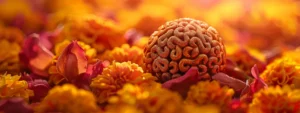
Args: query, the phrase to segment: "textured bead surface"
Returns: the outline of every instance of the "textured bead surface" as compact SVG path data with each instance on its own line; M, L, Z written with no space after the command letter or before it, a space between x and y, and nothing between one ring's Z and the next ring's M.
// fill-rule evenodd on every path
M207 74L212 75L221 71L224 69L226 56L225 48L223 44L223 40L215 29L204 22L188 18L183 18L172 21L170 21L159 27L158 30L153 33L150 38L149 41L144 50L145 55L144 60L147 70L157 77L161 83L169 80L175 78L182 76L189 68L193 67L197 67L201 75Z

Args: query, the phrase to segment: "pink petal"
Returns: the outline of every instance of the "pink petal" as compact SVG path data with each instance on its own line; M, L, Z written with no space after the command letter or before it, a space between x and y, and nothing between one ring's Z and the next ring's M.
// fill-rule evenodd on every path
M127 31L124 36L127 41L128 44L131 45L142 37L142 34L135 29L131 29L127 30Z
M252 93L254 93L260 90L261 89L266 88L268 87L266 83L259 77L259 73L258 69L256 65L255 65L251 68L251 72L252 76L256 79L250 84L250 86Z
M73 41L72 43L67 46L63 52L58 58L57 65L56 64L57 69L61 75L62 75L69 81L71 81L77 78L75 77L81 74L86 72L87 68L87 63L88 65L87 59L85 53L85 51L80 47L76 41Z
M242 70L240 69L236 63L229 59L226 59L226 63L225 72L223 72L230 76L236 78L240 80L245 81L248 79L249 79L250 76L246 75L248 74L246 73Z
M226 85L232 88L236 91L242 91L246 86L246 84L242 81L229 76L227 74L223 73L218 73L212 76L212 79L217 81L221 83L219 84Z
M195 84L204 78L202 77L204 76L199 75L198 68L194 67L190 68L183 76L173 79L172 79L162 84L162 87L166 88L179 93L180 94L184 97L186 97L188 91L190 87L191 86Z
M34 96L30 97L31 102L38 102L42 100L47 94L50 89L50 87L47 81L46 80L38 79L30 82L28 82L29 84L29 89L33 90L34 94Z
M22 98L9 98L11 99L6 99L0 100L0 112L7 113L33 113L33 111L32 107L27 104Z
M27 67L34 73L41 76L47 77L48 75L46 71L47 68L51 63L54 56L49 50L40 43L40 39L38 34L32 34L34 35L30 35L27 39L25 39L22 51L20 54L21 60L25 65Z
M91 65L89 65L86 73L90 74L92 78L93 78L102 73L103 69L104 68L108 65L105 64L108 62L104 61L97 61L95 64Z

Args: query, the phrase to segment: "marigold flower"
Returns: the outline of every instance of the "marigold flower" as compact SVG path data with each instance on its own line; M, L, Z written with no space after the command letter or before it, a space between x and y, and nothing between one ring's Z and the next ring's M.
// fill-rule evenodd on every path
M98 102L101 103L105 102L111 96L115 95L118 90L122 88L125 83L140 84L147 83L154 80L153 76L149 73L143 73L143 71L141 67L140 68L137 64L129 62L124 62L120 63L118 62L114 62L103 70L102 74L98 75L97 77L93 79L90 85L91 88L94 93L97 97L98 98Z
M3 75L0 75L0 99L5 99L14 97L18 97L22 98L27 101L29 101L29 97L34 95L33 91L29 89L28 88L28 84L27 82L23 80L18 80L22 77L17 75L13 76L9 75L11 74L7 74Z
M234 52L234 53L228 56L232 61L236 62L237 66L246 73L246 74L250 76L251 74L251 69L253 66L253 65L257 64L259 71L262 72L264 70L266 65L264 61L265 61L264 55L263 57L261 54L261 53L254 51L256 50L250 49L241 49ZM251 51L253 52L250 52Z
M261 90L254 95L254 98L252 102L249 107L249 113L292 113L296 113L300 112L299 108L300 96L299 98L300 92L300 90L298 89L292 89L288 86L283 86L282 88L278 86L274 87L269 87L268 89L262 90Z
M121 45L126 43L126 39L123 37L124 31L117 26L114 22L97 17L93 16L87 16L86 18L76 19L70 19L65 22L64 27L61 34L59 35L60 39L64 40L66 38L70 40L76 40L84 42L86 44L91 45L91 47L95 48L99 53L103 52L108 49L113 49L114 47L121 46Z
M27 34L35 32L40 30L44 21L43 20L40 13L31 6L32 5L29 1L23 0L11 0L7 1L1 1L0 8L1 12L0 13L0 21L6 24L7 25L14 26L19 28Z
M74 86L69 84L66 84L62 86L57 86L50 90L48 94L43 100L42 102L35 107L35 112L39 113L52 112L75 113L94 113L96 112L98 108L97 109L96 99L92 93L88 91L80 89L78 89Z
M20 70L19 57L19 52L21 51L21 47L20 46L22 43L24 38L22 32L16 28L10 27L4 27L0 25L0 43L1 47L0 54L0 73L2 73L6 72L14 74L18 74Z
M261 74L261 78L265 81L265 83L271 86L275 86L277 85L281 86L286 85L292 85L294 80L296 79L300 79L300 64L296 62L296 61L292 59L287 57L282 57L284 58L280 58L274 61L268 65L266 70Z
M130 47L128 44L125 44L120 47L117 47L110 51L106 51L106 52L102 54L100 59L105 60L107 60L111 62L115 61L118 62L123 62L132 61L130 62L135 63L142 67L144 67L143 58L143 49L139 48L135 46Z
M88 60L92 61L92 59L96 57L97 54L96 49L92 48L91 46L84 43L85 42L77 41L78 45L85 51L86 57L87 55ZM64 40L64 41L55 45L55 53L57 56L61 55L64 49L70 44L71 44L71 41L68 40Z
M125 84L123 88L117 92L117 95L110 98L108 108L106 109L113 109L120 106L134 106L138 109L145 112L146 113L181 113L183 110L183 105L182 107L183 102L180 96L176 93L170 91L161 87L161 85L157 83L154 83L150 85L152 86L140 86L129 84Z
M191 86L190 90L186 99L186 103L191 104L202 105L213 104L217 105L221 107L226 107L230 102L234 93L233 89L228 88L227 86L221 87L219 83L215 81L210 82L208 81L201 81L203 82L199 82L197 85Z
M218 106L213 104L205 105L200 106L187 104L188 105L184 105L184 113L199 113L200 110L201 112L202 113L221 113L221 108Z
M149 37L141 37L141 38L133 43L133 47L134 46L144 49L146 46L149 40Z

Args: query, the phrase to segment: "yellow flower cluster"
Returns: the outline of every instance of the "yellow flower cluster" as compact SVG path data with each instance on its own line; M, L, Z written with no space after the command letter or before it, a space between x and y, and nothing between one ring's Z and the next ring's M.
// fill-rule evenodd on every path
M191 87L189 91L187 96L186 101L187 104L191 104L200 105L200 106L205 105L214 104L220 107L226 107L230 102L234 93L233 89L228 88L227 86L221 87L219 83L220 82L214 81L211 82L207 81L203 81Z
M36 106L35 111L37 113L54 112L73 113L94 113L98 110L96 102L96 99L92 93L88 91L82 89L78 89L74 86L69 84L66 84L62 86L57 86L50 90L48 94L41 103Z
M117 92L117 95L112 97L109 99L109 103L110 103L107 108L108 111L115 109L122 106L122 107L135 106L137 112L138 111L142 111L145 113L179 113L183 112L183 102L181 98L178 94L162 88L160 84L156 83L152 83L151 85L145 86L140 86L129 84L125 84L123 88Z
M135 46L130 47L128 44L125 44L120 47L116 47L112 50L107 51L102 55L100 59L105 60L107 60L111 62L114 61L119 62L123 62L132 61L130 62L135 63L142 67L144 67L143 58L143 49L139 48Z
M298 89L292 89L288 86L283 86L282 88L278 86L274 87L269 87L268 89L262 90L261 90L254 95L254 98L251 104L250 103L249 113L298 113L300 112L299 108L300 96L300 90Z
M102 74L93 79L91 84L90 85L91 88L94 93L98 98L98 102L101 103L106 102L109 97L116 94L117 91L122 88L124 84L129 83L136 84L140 85L144 83L148 83L154 81L155 78L149 73L143 73L143 71L141 67L140 68L137 64L129 62L124 62L120 63L118 62L114 62L103 70Z
M6 72L14 74L18 74L20 69L19 60L19 56L18 56L21 49L21 47L20 47L23 41L23 37L24 39L22 32L16 28L10 27L4 27L0 25L0 43L1 47L0 52L0 72L2 73Z
M23 80L19 80L21 76L16 75L14 76L9 75L11 74L7 74L3 75L0 75L0 99L5 99L15 97L20 97L27 101L29 101L29 97L34 95L33 91L29 89L28 88L28 84L27 82Z
M261 74L261 78L264 80L267 85L273 86L280 85L278 86L288 85L292 85L295 79L300 79L300 64L293 60L293 59L286 57L282 57L284 58L280 58L274 61L268 65L266 70Z

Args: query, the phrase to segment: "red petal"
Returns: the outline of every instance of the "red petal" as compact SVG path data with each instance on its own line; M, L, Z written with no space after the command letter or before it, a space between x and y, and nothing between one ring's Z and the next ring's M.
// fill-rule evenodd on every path
M259 73L258 69L256 65L255 65L251 68L251 72L252 76L256 79L250 84L251 91L253 94L261 89L266 88L268 87L266 83L259 77Z
M242 91L246 86L246 84L242 81L229 76L227 74L223 73L218 73L212 76L212 79L217 81L221 83L219 84L226 85L232 88L236 91Z
M194 67L190 68L183 76L173 79L172 79L162 84L162 87L175 91L182 95L184 97L186 97L187 93L190 88L190 86L195 84L201 80L202 80L204 76L200 75L199 76L198 68Z
M34 94L34 96L30 97L30 100L33 102L38 102L42 100L47 94L50 89L50 87L47 81L39 79L37 80L36 80L29 82L29 89L33 90Z
M40 39L38 34L34 34L30 36L24 41L23 49L22 47L22 53L21 51L20 56L25 65L34 73L41 76L48 76L47 72L46 71L47 68L51 63L54 56L46 47L41 44Z
M73 80L77 78L75 77L81 74L86 72L87 68L87 63L88 65L87 59L85 53L85 51L80 47L76 41L74 41L66 47L63 52L58 58L57 65L56 64L57 69L61 75L62 74L67 80Z

